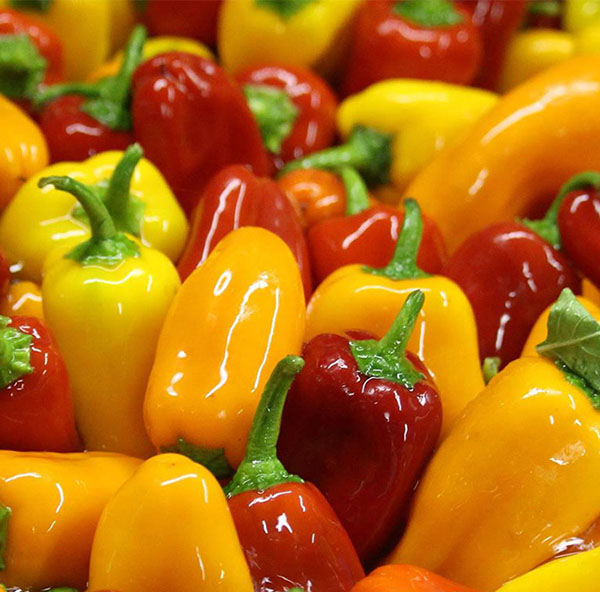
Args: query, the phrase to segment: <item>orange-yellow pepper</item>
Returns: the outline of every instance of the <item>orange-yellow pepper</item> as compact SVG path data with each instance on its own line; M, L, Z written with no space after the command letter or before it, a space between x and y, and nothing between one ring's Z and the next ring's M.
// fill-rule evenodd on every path
M11 284L7 293L0 301L0 315L9 316L19 315L22 316L32 316L40 319L44 319L43 310L41 288L35 283L28 281L18 281Z
M264 229L248 227L233 231L222 240L206 261L189 276L174 299L161 333L145 399L145 425L153 444L160 449L187 451L188 444L196 448L195 458L202 461L218 475L226 475L243 460L247 437L256 407L270 373L282 357L300 352L304 330L305 312L304 295L298 266L289 248L279 237Z
M437 384L443 405L442 437L446 434L461 411L484 387L479 361L476 327L472 309L462 290L451 280L441 276L430 276L417 268L414 260L420 242L422 222L417 204L412 200L405 200L405 216L394 259L387 267L375 274L358 265L345 266L332 273L316 290L307 306L306 341L321 333L343 334L349 330L367 331L379 338L385 335L409 294L418 289L425 293L425 301L407 347L424 362Z
M588 279L584 278L582 285L582 295L588 300L592 302L597 306L600 307L600 290Z
M147 460L106 506L95 534L90 565L89 590L117 590L121 592L164 592L168 590L179 592L251 592L254 590L250 575L224 494L218 482L206 468L180 455L174 454L162 454Z
M10 509L4 557L5 569L0 570L0 579L5 586L38 590L49 587L68 586L83 589L88 579L88 569L93 537L100 516L107 502L136 469L142 461L122 455L107 453L36 453L0 451L0 504Z
M450 250L454 250L469 235L495 222L527 215L547 202L569 178L583 170L598 168L600 159L600 56L588 56L566 61L524 83L505 96L467 132L463 139L440 153L420 172L409 186L405 194L418 200L424 212L438 223Z

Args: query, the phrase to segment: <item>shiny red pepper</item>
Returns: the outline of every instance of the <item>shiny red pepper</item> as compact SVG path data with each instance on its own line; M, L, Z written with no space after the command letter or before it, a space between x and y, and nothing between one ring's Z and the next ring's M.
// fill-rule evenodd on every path
M276 234L285 241L296 258L300 267L306 299L311 295L311 275L307 248L298 214L291 202L284 193L271 178L258 178L244 165L231 165L216 174L209 182L202 195L201 207L196 209L192 218L190 235L185 249L179 261L178 270L182 281L205 260L220 240L233 230L245 226L256 226L264 228Z
M340 171L346 186L346 215L331 218L315 224L308 230L307 239L315 284L319 283L335 270L345 265L358 263L376 267L386 266L393 256L403 220L403 213L395 207L380 205L370 206L365 187L357 173L353 169L345 168ZM435 274L440 272L446 260L446 252L441 234L435 223L430 219L423 217L424 231L417 259L418 266L428 273Z
M439 438L442 418L442 407L436 387L423 363L405 348L423 303L423 292L415 291L410 294L389 331L380 341L366 340L364 334L350 334L352 341L340 335L324 334L316 336L305 345L303 354L306 364L291 388L284 411L278 447L282 461L289 469L314 483L324 494L347 530L363 562L369 565L398 540L415 486Z
M156 56L142 64L135 73L133 80L133 96L132 111L136 138L143 147L146 157L156 165L165 177L186 212L190 214L198 203L205 185L213 175L229 164L243 164L251 166L255 175L264 176L269 174L271 167L258 127L247 105L242 91L230 81L224 71L212 61L195 55L178 52L171 52Z
M250 68L238 74L235 79L243 88L251 110L258 121L265 144L271 153L276 167L280 168L287 162L331 146L335 140L337 99L333 91L324 80L309 70L304 68L280 64L270 64Z
M563 288L568 287L576 293L580 293L581 281L568 259L527 226L514 222L504 222L489 227L469 237L450 258L443 272L458 284L466 294L473 308L478 328L480 357L499 357L502 366L519 357L531 328L541 313L558 298Z
M245 457L232 480L225 489L233 519L251 572L256 592L284 592L296 587L314 592L346 592L365 575L362 566L346 532L323 495L314 486L287 472L277 458L276 446L285 398L290 385L305 363L298 356L288 356L279 362L267 384L257 410L250 433ZM306 431L295 444L303 448L304 442L313 436Z
M0 317L0 417L0 448L9 450L71 452L81 450L80 441L75 427L74 412L66 367L53 339L43 322L35 317Z
M391 78L411 78L439 80L457 84L469 84L479 69L481 57L481 44L479 33L472 23L469 12L460 7L455 7L450 0L371 0L363 3L357 14L348 64L342 80L343 95L353 94L380 80Z

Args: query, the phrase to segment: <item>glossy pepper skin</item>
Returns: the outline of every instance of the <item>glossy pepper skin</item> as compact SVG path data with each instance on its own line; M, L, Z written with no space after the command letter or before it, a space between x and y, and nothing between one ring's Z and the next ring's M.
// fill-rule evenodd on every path
M175 297L161 333L144 403L145 424L152 442L158 449L183 450L190 446L198 451L198 456L220 477L230 475L243 458L247 435L261 393L269 374L279 359L287 354L300 352L304 332L305 306L301 278L296 260L282 239L262 228L245 227L233 231L224 238L203 264L188 277Z
M282 412L289 386L304 364L301 357L287 356L278 363L265 387L249 436L245 457L232 480L225 489L231 512L251 571L255 591L260 592L283 592L295 588L320 592L346 592L364 575L359 559L346 532L328 502L314 485L288 473L277 457L276 447Z
M44 316L57 341L66 363L72 384L77 424L86 449L121 452L142 457L150 455L153 450L144 427L142 412L145 389L151 369L159 333L170 304L180 285L176 269L167 257L158 251L144 246L118 231L106 207L97 195L70 177L43 177L39 182L41 187L52 185L57 189L69 192L79 200L90 220L91 238L72 249L66 248L56 249L46 260L42 288Z
M481 43L478 30L471 22L469 12L447 0L406 0L399 2L392 0L371 0L362 4L357 14L348 61L342 84L343 95L350 95L361 91L372 84L385 79L402 78L432 79L456 84L467 85L472 81L478 70L481 58Z
M322 333L344 335L349 331L364 331L379 337L386 334L409 293L417 289L425 293L425 302L414 331L406 347L423 361L438 388L443 408L442 438L444 437L466 404L484 388L478 354L475 318L467 298L457 284L442 276L429 276L416 266L415 261L422 231L421 216L416 202L406 199L403 226L393 258L385 268L375 270L361 265L350 265L337 269L317 288L310 301L307 310L305 342ZM460 350L448 347L447 335L452 335L461 345ZM462 370L460 374L455 371L458 365Z
M517 216L526 216L546 205L564 182L576 173L597 167L596 155L600 149L600 56L591 56L569 60L542 73L501 98L497 105L475 123L460 140L436 156L416 177L404 194L418 200L424 212L438 223L451 253L470 235L494 223ZM560 120L560 127L552 124Z
M41 320L29 317L17 316L10 318L2 316L0 335L3 353L0 365L0 448L11 450L69 452L79 451L81 447L75 424L72 398L66 366L49 331Z
M581 289L581 281L571 263L559 252L532 230L517 222L504 222L489 227L471 236L449 259L443 273L458 284L469 299L477 322L481 360L487 357L500 357L502 367L519 356L532 326L543 310L557 299L563 288L568 287L579 293Z
M177 196L184 210L190 214L199 201L201 193L209 179L224 166L231 164L247 164L257 176L268 175L270 165L257 125L246 103L243 93L229 80L224 71L211 60L187 53L169 52L155 57L145 62L137 69L133 78L133 94L132 111L135 134L149 159L158 167Z
M27 589L42 589L49 587L70 586L84 590L88 577L88 570L93 536L101 514L108 501L137 468L140 460L121 455L106 453L51 453L15 452L2 450L0 454L0 500L10 511L4 556L5 568L0 573L4 585Z
M296 258L301 272L305 296L309 298L312 291L308 251L298 214L290 201L274 181L268 178L258 178L247 167L240 165L232 165L223 169L210 180L202 195L201 207L195 210L191 223L191 232L185 249L178 263L178 271L183 282L193 270L203 263L222 238L235 229L245 226L252 226L264 228L278 235L288 246Z
M224 495L218 482L207 469L178 454L160 454L144 462L105 507L94 537L90 566L89 590L117 590L121 592L162 592L171 589L181 592L211 592L215 590L226 592L252 592L252 582ZM178 569L172 570L175 562Z
M10 284L5 294L0 300L0 314L6 316L15 316L15 315L32 317L43 320L43 313L41 291L40 287L35 283L27 281L17 281Z
M416 483L439 438L442 421L442 407L436 387L422 361L405 349L423 302L423 293L415 292L409 296L387 334L379 341L359 341L366 336L351 334L352 338L331 334L321 334L311 339L304 347L303 354L306 365L294 382L285 407L278 447L282 462L293 472L315 484L327 499L345 527L363 563L370 566L395 540L404 522ZM383 370L372 358L366 366L360 356L367 345L376 347L369 354L384 358L394 371L383 365Z
M236 74L236 80L245 91L250 107L258 121L267 147L271 153L277 168L281 168L284 163L328 147L334 143L336 132L335 120L337 107L337 100L333 91L326 81L306 68L274 63L253 67ZM280 123L273 134L274 123L272 114L274 105L286 104L287 109L281 108L285 116L279 119Z
M188 222L175 197L159 171L145 158L139 145L132 145L124 152L112 151L99 154L83 162L56 163L34 174L15 196L0 219L0 245L9 259L17 267L16 276L41 283L44 260L53 249L73 245L90 237L89 223L74 196L51 187L39 188L37 183L44 176L69 176L87 185L101 197L116 220L118 229L136 236L144 245L161 251L174 261L179 258L187 238Z

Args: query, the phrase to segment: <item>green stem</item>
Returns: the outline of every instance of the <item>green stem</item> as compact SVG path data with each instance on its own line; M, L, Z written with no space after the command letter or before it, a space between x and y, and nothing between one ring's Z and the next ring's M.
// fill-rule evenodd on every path
M485 384L487 385L498 373L500 369L501 363L501 357L486 357L483 362L482 367L482 372Z
M44 79L47 63L29 37L25 34L15 34L13 35L0 35L0 93L12 99L28 98L35 95L37 87Z
M87 98L97 98L101 96L101 87L98 83L80 82L71 82L67 83L61 83L46 87L44 90L36 92L33 98L34 108L39 109L45 104L65 95L69 95L73 94L83 96Z
M278 363L272 373L266 385L257 408L248 438L245 457L231 481L224 490L229 497L251 490L263 491L279 483L292 482L302 482L301 478L289 474L277 458L276 445L279 435L281 418L286 397L290 387L295 377L305 365L302 358L298 356L287 356Z
M402 0L394 3L392 11L399 16L419 26L426 28L437 28L454 26L462 23L464 19L461 13L457 11L453 3L448 0Z
M24 333L13 327L9 326L11 319L4 316L0 316L0 389L3 389L26 374L31 374L34 370L30 363L32 336Z
M309 4L316 1L314 0L254 0L257 6L270 10L284 20L287 20L305 8Z
M12 515L12 511L10 507L5 506L0 502L0 570L6 570L6 560L5 562L6 549L8 542L8 531L10 519Z
M53 0L9 0L9 5L13 8L17 10L32 10L40 12L45 12L49 9L53 2Z
M350 166L344 166L339 169L339 173L345 186L346 198L346 216L357 214L369 208L369 199L366 185L358 172Z

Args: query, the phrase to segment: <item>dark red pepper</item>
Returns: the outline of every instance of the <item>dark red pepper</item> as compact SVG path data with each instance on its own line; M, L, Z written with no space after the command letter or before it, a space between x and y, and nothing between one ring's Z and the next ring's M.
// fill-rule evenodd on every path
M362 566L346 532L325 498L314 486L287 472L277 458L276 446L285 398L290 385L304 364L302 357L288 356L279 362L267 383L256 413L250 433L245 457L229 485L225 489L233 519L244 551L257 592L284 592L296 587L314 592L346 592L365 575ZM308 430L296 444L303 448L304 442L313 436Z
M212 61L195 55L171 51L157 56L140 65L133 78L133 97L132 110L135 134L146 155L162 172L186 212L190 215L199 201L204 187L213 175L229 164L245 164L251 166L255 175L264 176L269 174L271 167L258 127L247 105L242 91L230 81L224 71Z
M66 367L52 337L42 321L32 317L0 317L0 448L12 450L70 452L81 450L80 441L75 427L74 412Z
M473 308L478 328L480 355L482 359L489 357L500 357L501 367L519 357L532 326L544 309L555 301L566 286L578 294L581 288L581 281L568 259L532 229L518 222L504 222L489 227L469 237L450 258L443 272L458 284L466 294Z
M411 78L439 80L456 84L469 84L479 69L481 57L481 43L478 31L471 22L470 15L464 8L455 6L450 0L371 0L363 3L357 14L348 62L342 83L343 95L353 94L380 80L392 78Z
M178 270L182 281L205 260L220 240L233 230L245 226L257 226L272 231L285 241L298 261L303 281L306 298L311 296L311 275L307 248L298 214L291 202L279 187L276 182L269 178L255 176L247 167L240 165L231 165L216 174L209 182L202 195L202 207L196 209L192 217L191 230L186 247L179 261Z
M251 68L239 73L236 77L237 82L242 85L251 110L258 122L265 144L271 153L277 169L281 168L284 163L328 147L334 143L336 132L336 121L337 100L333 91L322 78L305 68L279 64L270 64Z
M340 335L324 334L315 337L305 345L303 353L306 364L291 388L284 411L278 447L282 461L291 470L315 484L324 494L347 530L363 562L370 566L399 537L416 483L439 438L442 418L441 402L435 386L423 362L405 349L423 302L423 292L416 291L410 294L389 331L380 341L367 339L363 333L350 333L351 340Z
M390 206L380 205L370 206L366 190L359 176L353 169L345 168L340 170L346 185L346 215L327 219L314 225L308 230L307 239L315 283L320 283L331 273L340 267L351 264L364 264L375 268L385 266L393 256L404 217L402 211ZM428 273L435 274L440 273L446 259L446 253L441 233L433 221L423 216L424 232L417 259L418 266Z

